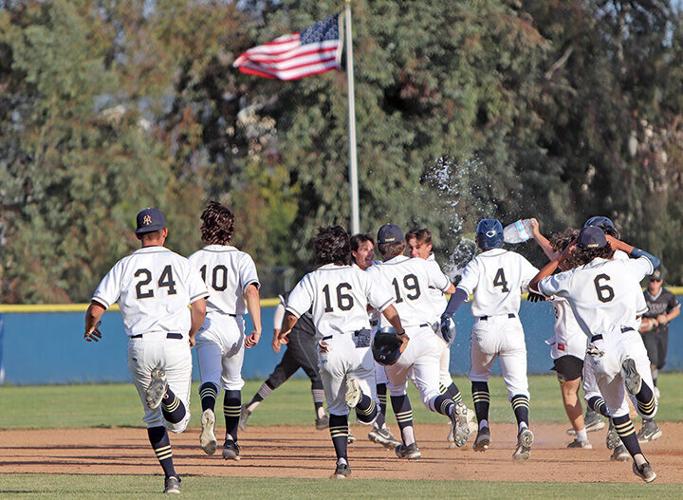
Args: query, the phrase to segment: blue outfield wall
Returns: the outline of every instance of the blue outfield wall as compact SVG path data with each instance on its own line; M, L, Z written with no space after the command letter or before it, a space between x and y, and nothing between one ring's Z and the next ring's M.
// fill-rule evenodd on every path
M103 339L98 343L83 342L83 312L57 312L52 313L5 313L0 316L0 375L4 367L5 383L16 384L39 384L105 382L121 382L130 380L127 369L127 338L124 333L120 312L106 312L102 322ZM545 340L552 335L553 315L551 305L547 303L533 304L523 302L520 314L526 333L529 373L547 373L552 364ZM275 354L271 348L274 307L262 308L264 332L261 342L254 348L247 351L243 371L244 379L262 379L268 376L282 354ZM469 349L470 329L473 322L468 304L457 313L458 334L452 347L451 370L453 374L465 374L469 368ZM683 318L672 321L669 339L669 351L666 370L683 371ZM196 358L194 353L194 378L198 378Z

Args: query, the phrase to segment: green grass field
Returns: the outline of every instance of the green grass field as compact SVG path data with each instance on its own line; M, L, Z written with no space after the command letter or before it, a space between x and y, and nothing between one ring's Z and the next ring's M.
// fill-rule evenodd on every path
M681 485L669 484L644 485L631 482L627 484L591 483L583 484L551 483L509 483L490 481L460 481L356 480L345 482L286 479L223 478L186 476L183 482L183 496L202 499L211 496L238 498L477 498L529 497L540 498L561 498L599 495L616 498L681 498ZM104 385L36 386L0 386L0 429L132 426L142 427L142 409L133 384L109 384ZM158 494L160 490L160 476L112 476L5 474L0 473L0 498L10 495L14 498L37 497L100 498L104 497L133 498ZM253 415L249 425L312 424L313 415L309 381L297 379L289 382L273 393ZM556 379L551 376L536 376L529 379L532 398L532 421L566 422ZM663 374L660 379L662 402L659 412L659 420L683 421L683 374ZM498 422L514 420L501 378L494 378L491 383L492 395L491 418ZM444 419L425 410L412 390L417 422L438 423ZM195 384L192 395L193 426L198 427L200 408ZM248 381L243 392L243 400L247 401L259 387L261 381ZM470 383L459 377L456 382L463 391L466 402L471 405ZM598 480L591 477L587 470L587 480Z
M8 386L0 386L0 399L2 406L0 428L59 428L127 426L143 427L142 410L135 388L132 384L98 385ZM301 379L294 379L281 386L259 407L250 420L250 425L298 425L312 421L314 417L309 382ZM531 404L531 420L549 422L566 422L557 381L554 376L532 376L530 380ZM664 421L683 421L683 391L678 390L683 384L683 374L667 374L660 375L659 385L663 396L657 419ZM506 392L501 378L494 378L491 382L491 417L494 422L514 422L514 417L506 397ZM427 423L443 423L443 417L425 410L412 386L411 395L417 421ZM198 394L198 387L194 384L191 397L192 417L191 426L198 427L201 410ZM257 390L262 381L248 381L243 390L243 402L247 402ZM462 389L466 404L471 407L471 394L469 382L462 378L456 378L456 384Z

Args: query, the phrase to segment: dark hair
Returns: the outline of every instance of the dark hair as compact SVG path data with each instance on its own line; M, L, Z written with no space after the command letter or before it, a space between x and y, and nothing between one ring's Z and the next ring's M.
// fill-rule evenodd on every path
M564 229L564 231L552 234L549 240L550 244L554 251L560 253L564 251L568 246L576 241L578 237L579 231L575 229L571 228Z
M144 233L136 235L138 240L142 242L150 240L154 240L158 239L161 235L163 230L163 228L158 230Z
M353 235L350 239L350 245L351 251L358 251L361 243L368 242L372 243L373 247L375 246L375 242L371 236L367 234L360 233Z
M432 235L430 231L426 228L421 228L419 229L412 229L406 233L405 238L406 242L412 239L416 239L417 242L424 244L432 244Z
M564 262L567 269L570 269L587 264L596 258L610 259L614 256L614 251L608 243L606 246L599 248L582 248L577 246L573 252L567 257Z
M406 245L405 241L394 242L381 244L378 245L379 251L382 255L384 260L388 260L404 253Z
M316 264L323 265L332 263L338 265L349 265L351 261L350 239L348 234L344 228L338 225L324 228L320 228L313 242Z
M208 244L212 244L225 245L230 243L234 230L234 214L226 207L215 201L210 201L200 217L203 222L201 226L202 241Z

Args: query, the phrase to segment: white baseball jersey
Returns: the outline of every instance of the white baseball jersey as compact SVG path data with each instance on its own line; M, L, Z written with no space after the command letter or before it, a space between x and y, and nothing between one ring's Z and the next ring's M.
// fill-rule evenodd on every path
M373 281L388 283L395 296L395 305L404 328L417 327L426 324L431 324L435 321L435 317L432 292L430 286L441 292L445 292L452 282L442 273L436 262L429 262L420 258L411 258L400 255L385 262L371 266L367 271ZM381 322L388 325L388 321L384 317Z
M209 295L206 287L199 274L191 265L189 260L162 246L143 247L118 261L102 280L91 299L108 309L113 303L118 302L121 310L126 334L130 336L154 332L177 332L185 334L191 329L191 316L188 305Z
M585 355L587 337L579 325L575 318L570 305L566 299L555 296L551 298L555 316L554 331L555 334L550 344L551 350L551 359L557 359L566 355L571 355L583 359Z
M647 312L648 308L647 303L646 304L639 282L632 287L632 291L635 297L636 301L636 315L641 316ZM614 254L613 259L618 260L630 260L630 256L625 252L621 250L616 250ZM635 328L638 329L639 327L639 321L634 320Z
M233 246L215 245L208 245L192 254L189 259L195 269L199 271L209 290L210 294L207 306L207 316L214 311L226 314L243 315L246 311L244 299L244 290L251 284L260 285L255 265L252 258L246 253L239 250Z
M445 311L448 301L443 291L435 287L429 286L429 293L433 307L436 320L439 321L443 312ZM439 265L435 259L433 254L430 254L426 261L431 266L435 268L434 273L438 272L443 274Z
M583 266L545 278L538 285L539 292L546 296L554 295L565 298L569 301L577 321L586 335L590 336L618 331L623 327L633 327L636 314L636 302L633 296L634 284L638 284L645 276L653 272L652 264L646 257L636 259L622 260L608 260L597 258Z
M298 318L312 307L313 319L319 336L324 337L332 334L350 332L370 328L367 305L381 312L394 302L390 287L382 280L374 280L368 272L362 271L358 266L327 264L304 276L291 292L288 299L286 310Z
M517 253L498 248L484 251L467 264L458 287L469 295L473 295L472 314L476 317L491 316L514 313L518 314L521 300L520 293L528 289L528 284L538 271L527 259Z

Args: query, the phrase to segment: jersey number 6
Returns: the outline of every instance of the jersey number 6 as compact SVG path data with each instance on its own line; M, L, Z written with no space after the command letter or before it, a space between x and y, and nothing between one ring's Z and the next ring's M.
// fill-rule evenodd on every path
M135 271L134 276L136 278L142 277L142 279L137 282L135 287L137 299L149 298L154 297L154 290L151 288L147 290L143 290L143 288L151 283L152 279L152 274L147 268L142 268ZM177 293L175 286L176 283L173 278L172 267L168 264L163 270L157 283L159 288L164 287L168 287L168 295L173 295Z
M614 298L615 294L613 288L606 284L601 284L601 280L608 281L612 279L606 274L598 274L594 279L594 283L598 299L603 303L610 302Z

